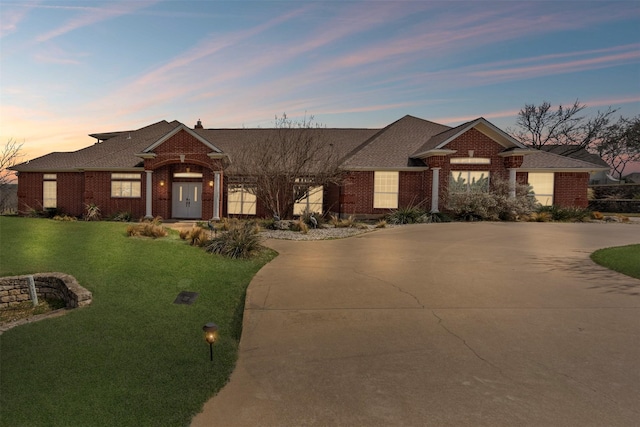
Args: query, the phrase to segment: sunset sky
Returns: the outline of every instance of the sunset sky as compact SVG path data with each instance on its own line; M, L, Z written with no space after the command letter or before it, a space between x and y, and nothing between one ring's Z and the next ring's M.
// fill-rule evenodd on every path
M275 115L311 115L327 127L382 127L408 114L452 126L482 116L504 129L514 126L518 110L526 103L571 104L577 99L588 105L587 115L611 106L627 117L640 114L640 3L636 1L278 1L116 1L0 0L0 139L24 141L25 161L53 151L73 151L94 143L89 133L136 129L163 119L180 121L192 127L199 118L205 127L271 127Z

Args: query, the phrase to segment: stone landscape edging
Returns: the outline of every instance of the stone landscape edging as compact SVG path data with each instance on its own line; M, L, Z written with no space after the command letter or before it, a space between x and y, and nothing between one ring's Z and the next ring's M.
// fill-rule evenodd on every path
M0 277L0 308L9 308L31 299L29 292L29 277L33 278L38 298L49 299L58 299L64 301L66 308L35 316L0 325L0 333L19 325L36 321L63 314L66 310L89 305L92 301L92 293L80 285L73 275L57 272L5 277Z

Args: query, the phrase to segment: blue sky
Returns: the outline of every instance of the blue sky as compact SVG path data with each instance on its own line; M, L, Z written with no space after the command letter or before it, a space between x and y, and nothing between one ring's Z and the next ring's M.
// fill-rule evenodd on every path
M587 114L613 106L625 117L640 115L640 4L636 1L446 1L116 1L0 0L0 141L14 138L23 142L27 159L55 151L72 151L94 143L89 133L134 129L162 120L178 120L192 127L199 118L206 127L270 127L275 115L314 115L317 121L329 127L382 127L408 114L453 126L482 115L503 129L513 127L518 110L526 103L570 104L577 99L588 105Z

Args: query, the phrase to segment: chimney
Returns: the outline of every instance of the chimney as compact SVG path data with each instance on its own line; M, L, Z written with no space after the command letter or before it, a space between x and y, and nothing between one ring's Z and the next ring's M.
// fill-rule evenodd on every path
M199 118L194 128L195 129L203 129L203 127L202 123L200 119Z

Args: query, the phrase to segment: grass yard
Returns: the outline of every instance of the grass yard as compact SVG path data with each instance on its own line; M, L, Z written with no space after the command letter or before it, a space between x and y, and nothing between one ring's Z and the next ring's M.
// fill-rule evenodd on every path
M226 383L236 361L246 287L256 272L275 255L271 250L255 260L231 260L205 253L202 249L189 246L174 233L165 239L130 238L126 236L126 224L105 222L60 222L42 219L0 217L0 275L5 276L56 271L70 274L93 293L93 303L88 307L72 310L63 316L17 327L0 336L0 425L5 426L116 426L186 426L204 403ZM220 338L214 347L214 362L209 361L209 349L203 337L202 326L211 320L219 325ZM180 291L196 291L199 295L193 306L172 304Z
M591 256L592 260L597 263L608 268L632 277L640 279L640 244L635 244L633 245L601 249L594 252Z

